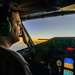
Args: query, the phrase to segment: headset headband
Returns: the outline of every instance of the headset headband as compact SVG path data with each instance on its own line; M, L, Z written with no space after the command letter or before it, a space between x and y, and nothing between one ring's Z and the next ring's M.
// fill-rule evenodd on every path
M17 3L9 2L11 3L7 2L4 4L5 3L1 2L2 0L0 2L0 7L9 7L10 9L22 12L24 11L18 7ZM6 1L8 0L4 0Z

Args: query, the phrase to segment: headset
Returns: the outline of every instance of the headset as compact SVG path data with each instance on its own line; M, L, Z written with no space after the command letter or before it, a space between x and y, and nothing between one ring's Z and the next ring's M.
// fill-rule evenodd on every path
M10 35L11 31L11 22L8 15L9 13L9 7L0 7L0 36L6 36Z

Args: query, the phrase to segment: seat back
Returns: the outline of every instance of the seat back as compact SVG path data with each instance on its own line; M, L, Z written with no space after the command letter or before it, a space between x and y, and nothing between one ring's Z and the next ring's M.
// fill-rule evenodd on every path
M32 75L29 69L29 65L28 64L22 56L17 52L10 50L5 49L0 47L0 71L1 75Z

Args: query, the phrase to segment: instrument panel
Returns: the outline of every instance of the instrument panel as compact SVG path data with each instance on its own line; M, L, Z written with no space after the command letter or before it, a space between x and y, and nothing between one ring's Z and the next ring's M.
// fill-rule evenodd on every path
M37 52L35 57L31 59L34 59L29 61L28 61L30 65L30 68L33 74L36 75L74 75L75 71L74 73L75 65L75 37L55 37L51 39L46 42L39 44L35 46L35 50L39 51ZM26 55L25 50L25 49L20 52L20 53L24 55L22 56ZM29 49L28 51L26 50L29 55ZM29 56L30 58L30 55ZM36 60L38 61L35 61Z

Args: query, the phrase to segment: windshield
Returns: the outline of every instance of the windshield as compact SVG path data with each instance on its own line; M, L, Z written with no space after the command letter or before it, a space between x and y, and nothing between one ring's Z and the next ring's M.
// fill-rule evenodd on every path
M49 39L53 38L54 37L75 37L75 15L73 14L71 15L59 16L55 17L43 18L37 19L27 20L23 21L23 25L24 25L26 29L34 43L35 44L37 44L48 40ZM18 46L17 48L16 46L17 50L27 47L26 46L23 42L24 41L20 41ZM12 50L14 48L15 49L14 45L13 47L12 45Z
M38 43L43 41L41 40L45 40L55 37L74 37L75 35L75 15L64 15L66 16L61 16L46 18L44 18L32 20L23 21L23 23L28 32L31 37L33 41L33 42Z

